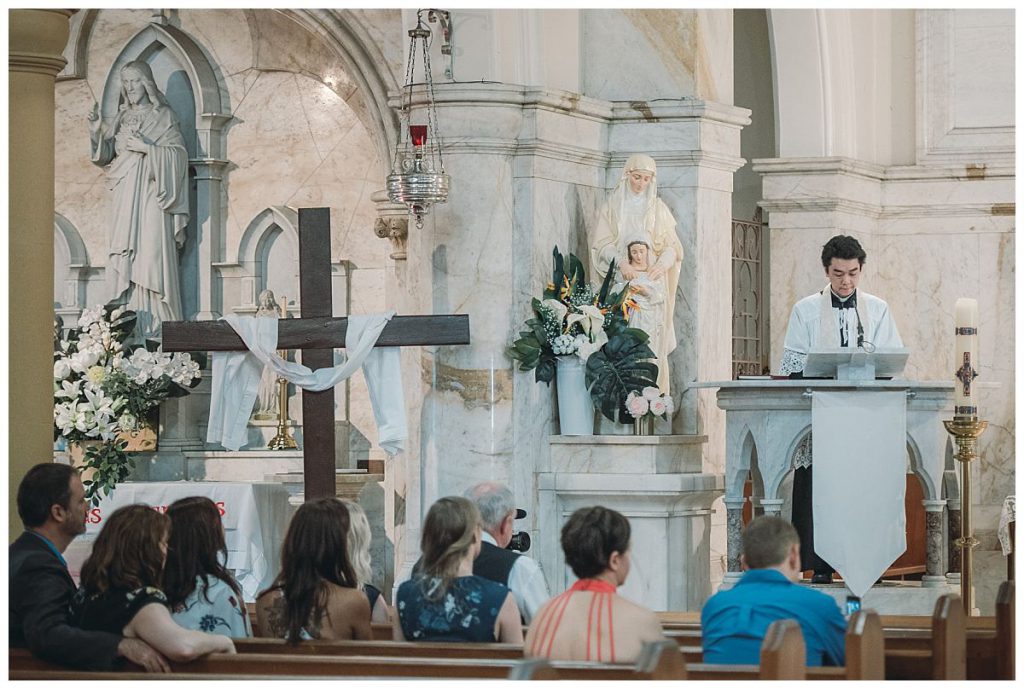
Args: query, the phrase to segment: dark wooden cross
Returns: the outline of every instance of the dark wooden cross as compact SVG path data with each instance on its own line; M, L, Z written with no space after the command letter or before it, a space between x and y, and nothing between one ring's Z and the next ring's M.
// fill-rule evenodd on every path
M301 318L280 320L277 349L301 349L303 365L313 370L334 366L333 349L345 347L347 317L333 317L330 254L330 216L328 208L299 208L299 257ZM333 388L318 392L302 391L303 427L304 444L303 457L305 500L335 495L335 429ZM470 342L469 318L467 314L421 316L394 316L382 331L375 346L464 345ZM162 324L162 349L167 352L190 351L246 351L244 342L227 323L220 321L169 321Z

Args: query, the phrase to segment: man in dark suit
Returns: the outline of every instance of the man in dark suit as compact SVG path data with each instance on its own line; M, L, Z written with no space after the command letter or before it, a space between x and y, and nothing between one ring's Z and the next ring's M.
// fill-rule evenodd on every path
M19 486L17 497L18 513L27 530L9 546L9 647L25 647L44 660L85 669L106 670L114 668L122 657L150 671L170 671L167 661L144 641L99 631L84 631L69 623L69 605L76 589L62 554L74 538L85 531L86 504L83 485L76 469L62 464L39 464L30 469Z

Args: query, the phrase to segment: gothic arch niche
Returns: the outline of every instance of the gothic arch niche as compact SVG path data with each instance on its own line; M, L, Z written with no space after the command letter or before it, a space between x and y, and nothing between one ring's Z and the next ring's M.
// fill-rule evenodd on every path
M80 314L86 299L86 282L89 265L87 250L83 239L75 226L63 215L55 212L54 225L54 305L55 313L64 319L66 325Z
M272 289L277 299L285 295L291 304L298 304L298 222L296 210L283 206L265 208L247 226L239 246L238 261L243 273L249 277L243 280L240 296L241 301L245 304L255 305L258 294L265 289Z
M221 174L208 174L209 168L219 169L225 146L223 127L230 118L227 105L228 99L204 50L185 32L167 24L151 23L127 42L113 62L104 82L101 111L106 122L117 112L120 93L120 71L128 62L145 61L152 69L157 85L164 94L178 119L189 157L190 214L185 243L179 257L182 306L185 318L198 314L207 317L214 315L210 306L215 298L211 264L224 231L221 215Z

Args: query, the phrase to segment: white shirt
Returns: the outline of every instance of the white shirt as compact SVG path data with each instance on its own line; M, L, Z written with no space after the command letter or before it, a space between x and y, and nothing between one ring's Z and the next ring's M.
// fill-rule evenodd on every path
M508 587L513 595L524 621L529 624L540 608L550 597L544 575L536 561L522 553L515 561L508 576ZM486 531L482 531L482 540L493 545L497 546L496 539Z
M821 294L817 292L798 301L792 308L784 343L784 350L779 370L782 375L803 370L808 353L816 347L820 338ZM903 344L888 306L884 300L858 290L856 294L862 305L867 307L868 327L863 339L879 349L901 348ZM835 321L835 327L838 332L843 325L846 329L846 340L855 346L857 340L856 329L856 315L841 319L843 309L832 307L831 311Z

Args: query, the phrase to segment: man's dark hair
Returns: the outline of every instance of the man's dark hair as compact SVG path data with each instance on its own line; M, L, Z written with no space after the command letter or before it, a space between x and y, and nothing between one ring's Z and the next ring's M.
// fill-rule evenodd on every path
M789 549L792 544L799 544L799 536L790 522L775 516L762 516L754 519L746 526L742 533L742 551L746 566L750 569L763 569L780 565L786 558Z
M624 555L628 550L630 542L630 525L628 520L619 512L599 506L578 509L573 513L562 528L561 535L561 543L567 563L579 579L597 576L608 568L610 556L614 551Z
M828 269L833 258L837 258L843 260L857 259L862 267L866 260L866 253L857 239L851 236L843 235L838 235L833 237L824 245L821 256L821 260L824 268Z
M27 529L42 526L49 518L52 505L59 505L67 510L70 506L71 485L71 477L78 472L71 466L55 463L45 463L33 466L27 473L19 485L16 499L19 516Z

